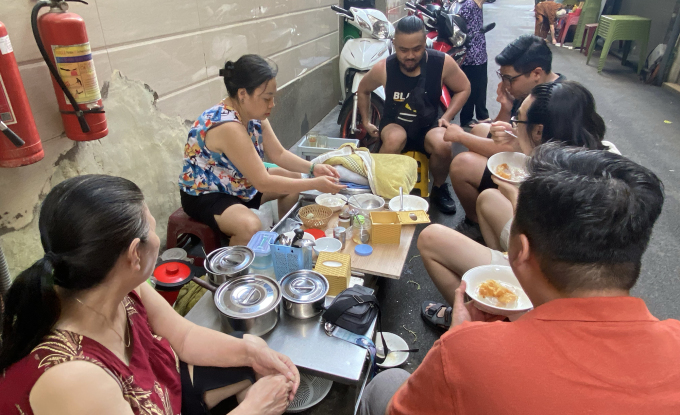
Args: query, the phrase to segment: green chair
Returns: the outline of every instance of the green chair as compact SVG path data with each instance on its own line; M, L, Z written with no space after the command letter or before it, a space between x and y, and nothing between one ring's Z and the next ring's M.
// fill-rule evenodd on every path
M600 19L599 24L589 51L586 64L588 64L595 47L597 36L604 37L604 44L598 65L598 73L602 71L611 46L614 41L627 41L623 51L622 64L625 64L630 48L630 41L635 41L639 42L640 54L637 73L640 73L645 60L649 35L651 24L651 19L629 15L603 15Z
M581 44L582 36L584 32L586 24L598 23L598 18L601 8L601 0L586 0L583 7L574 35L573 44L574 48Z

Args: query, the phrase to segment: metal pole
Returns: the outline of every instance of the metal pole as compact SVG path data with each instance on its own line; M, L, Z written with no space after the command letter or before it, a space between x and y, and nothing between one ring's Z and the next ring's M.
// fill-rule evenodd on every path
M10 271L3 252L2 247L0 247L0 296L4 296L7 291L8 291L11 284Z
M675 13L675 20L673 28L667 44L665 52L656 79L654 83L657 86L661 86L669 72L672 64L671 59L673 55L678 38L680 35L680 14Z

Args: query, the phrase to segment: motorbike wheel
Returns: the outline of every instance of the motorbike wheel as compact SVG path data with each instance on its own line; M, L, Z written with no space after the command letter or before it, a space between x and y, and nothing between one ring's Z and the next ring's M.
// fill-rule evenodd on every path
M352 111L353 103L351 99L348 99L343 106L339 119L341 127L341 137L344 138L358 139L360 147L366 147L372 152L378 152L381 143L380 138L371 137L364 128L361 119L361 115L357 111L357 126L359 131L355 133L350 132L350 126L352 119ZM381 98L374 94L371 94L371 123L379 127L384 104Z

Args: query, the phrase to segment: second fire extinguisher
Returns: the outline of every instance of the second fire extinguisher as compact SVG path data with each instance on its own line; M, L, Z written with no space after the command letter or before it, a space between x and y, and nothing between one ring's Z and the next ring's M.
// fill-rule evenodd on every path
M107 124L89 42L84 21L78 14L68 12L67 1L41 0L33 8L31 19L33 33L41 53L52 75L54 87L67 137L77 141L86 141L100 139L108 134ZM44 7L50 7L48 12L38 17L39 11ZM83 3L88 3L78 0L71 0Z
M0 167L17 167L32 164L42 159L44 155L40 139L17 63L6 27L0 21Z

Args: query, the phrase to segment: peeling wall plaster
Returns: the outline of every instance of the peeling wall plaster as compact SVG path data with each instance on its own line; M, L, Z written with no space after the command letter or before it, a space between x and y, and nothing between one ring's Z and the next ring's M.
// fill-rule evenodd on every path
M181 167L182 160L181 156L189 127L178 117L167 117L155 107L156 94L142 82L128 79L117 70L112 75L108 85L108 95L104 100L110 134L101 140L86 142L74 142L64 136L44 143L46 158L35 164L19 168L0 170L0 242L8 261L12 275L16 275L43 255L38 230L39 203L53 186L68 178L85 174L106 174L124 177L134 182L142 189L151 213L159 219L157 233L164 242L167 224L164 219L180 206L177 180Z

